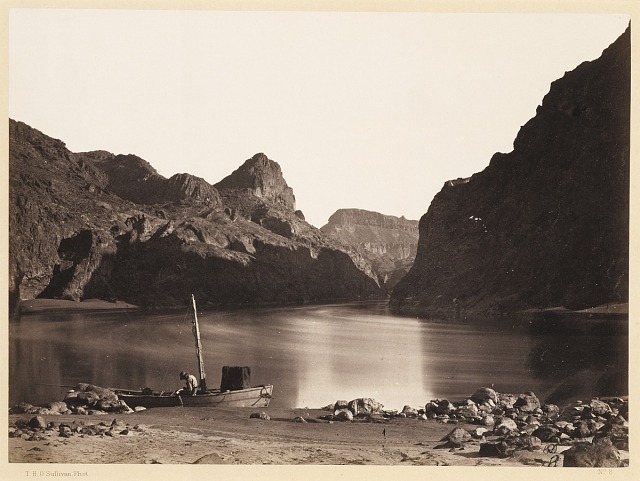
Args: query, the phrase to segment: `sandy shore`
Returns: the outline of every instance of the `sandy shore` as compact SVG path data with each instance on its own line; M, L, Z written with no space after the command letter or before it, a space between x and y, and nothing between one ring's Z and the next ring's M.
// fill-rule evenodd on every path
M91 416L63 415L43 416L47 422L89 425L103 422L109 427L115 420L118 426L113 435L74 435L68 438L59 436L57 429L45 435L43 440L31 441L21 438L9 438L9 463L124 464L162 464L329 465L415 465L438 466L548 466L557 454L568 447L558 446L557 453L548 452L545 442L541 449L532 451L520 450L509 458L479 457L480 440L466 442L463 449L437 449L443 437L457 426L436 421L411 418L380 419L374 422L331 423L317 419L327 411L298 409L265 409L271 420L250 419L251 409L157 408L131 414ZM9 420L28 419L30 415L11 415ZM471 430L477 426L460 422L461 427ZM293 422L297 416L316 422ZM628 452L621 451L622 459L628 459Z
M20 301L19 310L21 314L38 313L44 313L60 311L95 311L133 309L138 309L138 306L121 301L113 301L113 302L97 299L90 299L80 302L67 300L53 299L29 299Z

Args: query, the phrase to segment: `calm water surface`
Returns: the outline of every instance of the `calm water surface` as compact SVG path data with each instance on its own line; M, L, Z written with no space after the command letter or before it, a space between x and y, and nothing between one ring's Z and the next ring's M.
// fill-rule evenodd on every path
M219 385L222 365L244 365L252 367L252 384L275 384L273 407L320 407L344 398L373 397L389 408L401 409L406 403L419 408L432 398L464 399L480 386L493 386L497 391L519 393L530 389L543 399L558 401L561 397L625 394L628 371L628 336L625 321L589 321L518 322L508 319L492 322L422 320L392 316L382 304L347 304L199 313L208 386ZM172 390L182 386L177 374L183 369L197 374L197 362L190 318L180 312L167 314L121 312L57 313L27 315L10 325L10 404L22 401L38 404L63 399L66 388L56 387L84 382L116 388L142 388Z

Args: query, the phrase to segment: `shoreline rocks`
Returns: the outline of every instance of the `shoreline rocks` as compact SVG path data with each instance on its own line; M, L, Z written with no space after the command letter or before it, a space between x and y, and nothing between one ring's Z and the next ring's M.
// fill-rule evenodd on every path
M440 449L477 451L480 457L509 457L520 451L541 451L551 456L550 465L606 467L627 465L628 460L621 461L620 451L629 451L628 400L619 398L593 398L586 401L576 401L562 408L552 404L541 404L535 394L529 391L516 395L492 392L487 388L481 388L468 398L458 402L438 399L431 400L419 409L406 404L401 411L384 409L382 404L371 398L360 398L349 401L340 400L321 409L332 413L316 417L296 416L291 421L299 424L344 422L361 423L430 423L454 424L451 431L431 447ZM117 409L121 402L113 399L113 391L82 383L61 402L50 403L39 407L21 403L11 408L10 414L26 414L30 417L13 420L9 426L9 437L37 441L53 436L96 435L107 436L126 435L137 429L114 419L110 426L102 422L94 425L79 421L57 423L46 420L45 415L78 414L110 414L98 408ZM271 417L265 411L252 413L249 417L269 422Z
M79 383L73 389L68 392L63 401L58 401L37 406L22 402L15 405L8 410L10 414L62 415L70 414L89 415L97 415L109 413L126 414L134 412L124 401L120 400L115 392L107 388L85 383Z
M396 418L409 418L458 425L447 435L440 440L445 442L434 447L439 449L464 450L467 443L480 443L479 452L480 457L509 457L519 450L535 451L545 449L556 454L558 446L568 447L563 466L585 466L604 467L621 466L619 450L628 450L628 401L618 398L605 399L593 398L586 402L576 401L563 409L554 404L542 404L533 392L527 391L518 395L499 393L489 388L481 387L465 400L453 403L448 400L434 399L426 403L423 409L416 409L406 404L401 411L385 410L381 404L367 398L367 405L380 407L365 417L352 407L358 405L358 399L350 402L340 401L321 409L335 411L319 418L331 422L335 420L353 422L361 420L384 422ZM480 425L473 429L465 428L463 424ZM559 456L549 461L555 466L559 461ZM376 413L382 417L373 418Z

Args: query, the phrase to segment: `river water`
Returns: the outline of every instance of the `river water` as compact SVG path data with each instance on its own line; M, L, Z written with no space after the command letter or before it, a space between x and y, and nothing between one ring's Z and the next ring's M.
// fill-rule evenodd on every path
M201 312L199 317L208 387L219 386L222 365L244 365L252 368L252 384L274 384L273 407L321 407L339 399L350 400L359 397L372 397L391 409L401 409L405 404L420 407L433 398L463 400L481 386L493 386L497 391L515 393L533 391L543 400L554 401L596 395L627 395L628 345L627 321L579 320L516 321L511 319L463 321L423 320L393 316L382 303L350 304ZM21 401L39 404L62 399L68 388L58 386L85 382L115 388L174 390L182 385L177 374L184 369L197 375L197 361L190 317L183 313L108 312L59 312L27 315L9 325L9 404Z

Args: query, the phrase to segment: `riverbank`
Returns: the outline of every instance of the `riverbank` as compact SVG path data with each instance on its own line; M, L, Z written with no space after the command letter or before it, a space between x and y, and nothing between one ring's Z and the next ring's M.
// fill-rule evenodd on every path
M485 311L477 311L452 307L446 308L442 307L433 309L404 307L404 311L400 312L392 307L391 311L396 315L402 317L430 319L444 319L454 321L496 322L511 321L525 322L551 320L586 320L590 319L607 320L629 320L629 303L611 303L580 310L573 310L562 307L554 307L522 310L518 311L499 311L495 310Z
M464 450L434 449L453 428L450 424L406 418L397 418L377 423L334 423L294 422L294 418L313 419L325 413L317 410L285 409L267 410L271 420L250 419L251 410L246 409L205 411L197 408L161 408L128 415L106 415L98 419L80 419L76 416L44 416L47 422L64 423L104 423L109 427L114 419L123 423L119 432L127 430L127 434L61 437L54 430L39 441L11 438L9 444L9 463L114 464L237 464L260 465L266 464L287 465L291 464L364 465L491 466L510 466L547 465L554 455L541 451L520 451L510 458L479 457L480 441L470 442ZM15 422L17 416L10 416L10 422Z
M629 311L629 303L619 303L615 304L606 304L582 310L570 310L562 307L541 309L532 309L507 313L485 312L481 313L475 312L448 310L429 312L424 312L420 317L428 318L441 316L445 319L468 318L472 319L483 318L493 319L498 318L512 318L522 320L561 319L587 319L591 318L606 319L628 319ZM56 299L26 299L19 302L19 314L42 313L64 311L92 311L129 309L133 310L140 309L138 306L121 301L109 301L98 299L89 299L82 301L75 301ZM248 305L226 307L224 310L246 309ZM164 310L181 309L185 306L175 306ZM269 305L251 306L257 308L263 307L267 308L275 306ZM367 306L372 302L381 303L377 301L367 301L362 304ZM206 305L202 310L212 310L212 306ZM413 317L413 315L404 317Z
M76 301L57 299L31 299L27 300L22 300L19 305L18 310L20 315L24 314L41 313L64 311L97 311L120 310L131 310L138 309L138 306L121 301L109 301L97 299L88 299L80 302Z
M27 423L35 424L33 415L13 414L9 415L9 463L115 464L148 464L319 465L450 466L562 466L565 454L576 444L590 444L604 432L620 449L612 448L621 466L629 466L628 441L626 437L626 420L618 412L626 413L620 399L614 400L621 409L611 408L601 401L586 403L577 402L560 412L551 407L533 408L534 397L523 395L513 411L518 425L511 418L495 416L491 424L481 421L474 403L462 402L455 407L447 401L427 404L426 412L358 415L344 422L329 409L265 409L263 419L250 417L257 410L249 408L155 408L127 414L103 413L89 416L44 414L39 417L40 429L28 428ZM616 436L606 426L617 428ZM452 415L436 414L448 410ZM529 408L533 414L522 416Z

